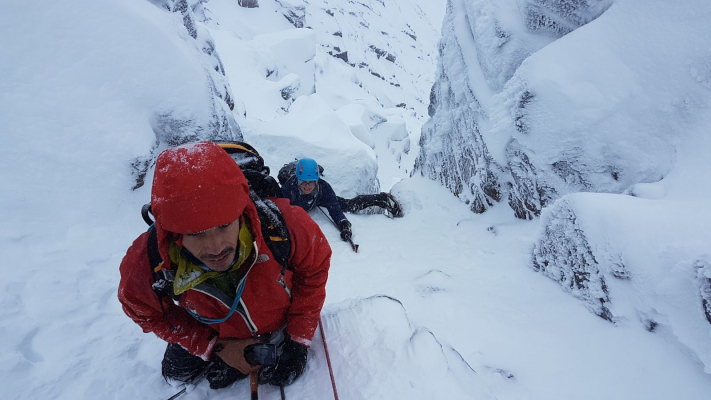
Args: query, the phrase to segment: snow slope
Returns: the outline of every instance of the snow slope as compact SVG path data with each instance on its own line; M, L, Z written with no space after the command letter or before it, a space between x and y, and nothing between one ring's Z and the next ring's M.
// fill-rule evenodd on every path
M648 332L642 324L611 324L588 312L584 303L572 298L554 282L531 269L531 255L539 237L541 222L516 220L506 205L497 205L484 215L476 215L444 188L422 177L407 178L418 143L416 129L423 121L419 111L381 105L369 94L358 100L353 89L321 88L322 95L297 97L283 116L279 106L270 106L264 121L252 116L250 101L275 101L267 82L253 81L259 88L249 89L234 70L256 71L267 62L258 46L251 51L230 53L251 44L224 38L245 33L237 26L231 35L226 21L264 23L262 33L297 40L294 58L305 53L304 37L279 14L278 23L263 15L277 10L264 0L260 19L238 19L239 14L215 11L231 4L214 0L202 5L235 97L235 119L273 168L293 157L328 149L327 171L345 180L343 192L378 178L381 188L391 188L405 206L406 217L394 221L381 215L349 215L360 251L354 254L322 214L313 213L334 248L323 321L341 399L600 399L705 399L709 394L711 379L691 349L704 342L677 340L667 331ZM137 182L132 165L136 159L150 160L158 136L150 123L157 110L171 108L202 125L210 124L214 102L200 53L186 36L182 16L162 10L149 2L69 0L61 3L15 2L5 8L0 26L5 41L0 49L0 129L4 144L0 149L0 225L0 245L5 261L0 289L0 399L162 399L178 391L160 377L160 362L166 343L142 331L125 316L117 300L118 266L128 246L146 227L139 217L140 207L149 200L150 184L131 191ZM708 198L707 188L687 189L702 148L691 146L681 151L674 170L658 185L634 187L639 196ZM318 333L306 374L286 390L288 398L333 399ZM248 383L240 382L224 390L212 391L203 384L184 396L183 400L248 398ZM314 116L323 119L346 140L325 146L326 133L310 136ZM299 136L263 130L283 117L304 128ZM354 71L330 55L327 74L348 83ZM374 169L348 181L348 169L341 161L351 157ZM346 136L346 132L368 129L376 147ZM279 399L278 389L262 386L260 398ZM417 104L414 93L429 90L429 85L414 85L407 104ZM371 128L371 114L388 119ZM411 137L412 152L404 153L405 137ZM332 101L339 95L348 100L340 104ZM310 105L297 113L300 101ZM388 93L390 85L372 93ZM353 124L355 116L365 121Z

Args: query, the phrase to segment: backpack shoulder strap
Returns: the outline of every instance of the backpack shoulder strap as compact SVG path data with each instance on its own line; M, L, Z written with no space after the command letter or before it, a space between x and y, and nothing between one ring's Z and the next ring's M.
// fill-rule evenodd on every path
M281 211L273 201L266 199L261 199L252 192L250 194L255 205L261 223L262 235L267 245L275 259L282 267L282 273L288 270L294 270L287 264L291 253L291 240L287 225Z
M162 264L162 259L158 248L157 231L155 225L151 225L148 231L149 235L148 234L147 250L149 262L152 271L153 271L154 277L157 273L156 268Z
M179 330L172 323L167 313L163 303L163 298L167 296L171 297L174 301L178 301L179 296L173 296L173 275L166 275L164 270L158 268L163 262L159 250L157 236L157 231L154 224L148 229L147 254L154 281L151 287L157 296L164 317L173 331Z
M169 296L177 301L180 297L173 294L173 283L175 275L173 271L160 268L163 262L158 245L157 232L154 224L148 230L147 254L154 282L151 286L161 300L163 296Z

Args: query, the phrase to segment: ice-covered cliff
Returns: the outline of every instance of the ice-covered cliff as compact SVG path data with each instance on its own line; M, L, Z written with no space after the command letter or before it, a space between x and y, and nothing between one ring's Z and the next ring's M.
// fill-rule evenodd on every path
M518 217L528 219L540 214L541 209L563 195L580 191L622 193L636 183L658 181L668 174L675 160L675 145L709 103L709 92L703 77L709 75L708 51L698 46L711 32L695 15L708 10L708 3L697 1L672 6L663 2L641 9L630 1L528 1L450 0L443 28L437 79L431 91L430 120L423 129L420 154L415 167L423 174L441 182L479 213L497 201L506 199Z

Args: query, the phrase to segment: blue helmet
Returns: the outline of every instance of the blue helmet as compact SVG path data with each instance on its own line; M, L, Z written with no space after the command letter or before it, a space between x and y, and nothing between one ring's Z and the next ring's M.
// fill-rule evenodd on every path
M298 180L303 181L317 181L319 178L319 168L317 163L314 159L308 158L299 159L296 165L296 176Z

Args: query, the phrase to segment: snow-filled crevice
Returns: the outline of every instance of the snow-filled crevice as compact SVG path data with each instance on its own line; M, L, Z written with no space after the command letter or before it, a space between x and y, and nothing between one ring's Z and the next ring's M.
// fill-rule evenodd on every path
M276 137L279 145L267 152L265 158L271 164L279 166L296 158L311 157L326 167L326 178L339 196L350 197L387 190L411 172L421 126L426 120L427 94L434 79L438 32L430 18L416 3L403 0L384 2L373 0L341 2L325 0L280 0L261 3L257 10L238 9L228 2L214 1L206 4L211 20L206 23L216 40L235 98L235 115L249 142L262 147ZM379 160L402 170L400 178L380 182L377 164ZM323 138L306 143L303 138L316 136ZM270 29L267 23L256 22L261 18L280 29ZM346 150L348 162L344 162L341 150ZM358 140L365 146L356 146Z

